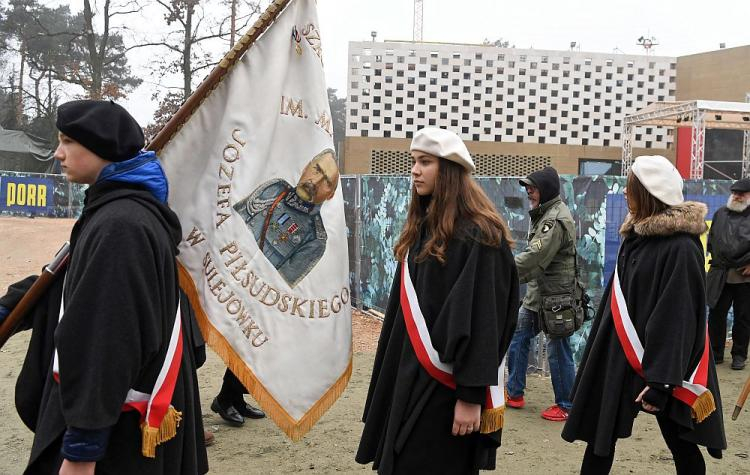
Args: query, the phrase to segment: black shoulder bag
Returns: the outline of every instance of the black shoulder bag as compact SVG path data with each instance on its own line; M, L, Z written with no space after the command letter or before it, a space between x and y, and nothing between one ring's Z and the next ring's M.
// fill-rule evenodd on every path
M575 272L574 287L572 291L566 293L546 296L541 296L540 322L542 331L551 338L562 338L569 337L583 325L584 320L588 320L590 304L590 299L580 281L577 260L577 250L576 245L574 241L574 266Z

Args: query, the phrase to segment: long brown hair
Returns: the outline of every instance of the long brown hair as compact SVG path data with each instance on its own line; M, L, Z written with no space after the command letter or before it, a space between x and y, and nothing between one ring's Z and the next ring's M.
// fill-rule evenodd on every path
M627 179L627 199L628 209L632 217L633 222L636 223L651 216L658 214L670 207L656 198L647 190L633 172L629 171Z
M419 203L419 197L413 185L411 191L411 200L405 225L394 248L395 257L401 262L410 248L418 238L420 225L424 222L429 230L429 239L419 254L414 258L418 261L422 261L428 256L434 256L439 262L444 263L447 244L454 235L454 227L462 218L475 224L479 228L481 243L498 248L504 240L512 248L514 243L508 226L484 192L472 178L463 166L449 160L438 158L439 168L430 204L424 212Z

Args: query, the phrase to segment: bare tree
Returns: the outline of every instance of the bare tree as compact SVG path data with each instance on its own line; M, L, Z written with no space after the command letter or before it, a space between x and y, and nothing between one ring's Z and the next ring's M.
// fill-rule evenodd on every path
M26 28L33 23L33 11L40 6L35 0L11 0L8 8L3 11L3 20L0 26L5 42L4 47L6 53L12 51L18 55L20 72L17 77L18 84L12 87L16 91L13 95L14 102L13 106L15 113L15 124L20 125L25 122L24 109L24 97L23 93L24 87L27 45L26 36Z
M173 90L166 93L159 101L159 105L154 113L153 122L148 125L144 128L144 133L149 141L153 138L177 111L184 101L182 92ZM158 99L158 93L155 93L151 99Z
M216 45L231 39L233 22L238 31L244 30L252 19L260 12L260 2L243 0L238 4L233 0L155 0L163 8L165 20L169 26L175 28L164 36L161 44L174 54L156 65L161 78L170 73L177 73L181 74L183 98L187 98L192 92L196 77L201 73L215 66L219 59L209 52L217 49ZM215 14L222 11L224 14Z
M160 102L153 123L146 128L147 135L154 136L192 92L197 80L202 77L218 64L220 57L211 52L226 50L233 42L233 36L243 32L261 11L261 2L248 0L155 0L163 8L165 21L173 29L165 34L160 44L173 54L157 59L154 65L154 72L162 89L153 96ZM181 86L170 87L164 86L165 78L175 74L180 75Z
M91 0L84 0L83 17L83 28L75 45L78 53L78 61L68 73L66 80L81 86L86 90L89 97L95 99L124 97L127 92L141 83L141 79L131 74L126 55L130 50L149 45L141 44L126 47L120 34L114 32L112 23L115 17L141 12L141 7L136 0L126 0L121 3L104 0L100 14L95 9L97 3L92 4ZM98 32L95 23L96 15L101 15L101 26Z
M5 55L18 63L18 74L13 74L14 80L9 90L14 102L14 126L48 138L54 129L53 115L57 100L56 91L60 82L54 79L55 71L61 67L63 62L68 60L67 46L76 35L70 33L72 16L67 5L51 8L41 5L35 0L12 0L6 9L0 10L0 47Z
M118 29L123 27L121 17L139 12L141 8L136 0L101 0L101 6L91 0L83 0L83 11L72 15L68 6L52 8L40 5L38 0L11 0L0 29L13 38L20 65L20 71L17 77L20 91L34 95L24 84L31 74L34 92L44 78L49 85L54 80L72 84L82 87L86 96L95 99L124 97L128 92L141 83L141 79L131 73L128 63L127 52L150 45L146 43L126 45Z
M346 99L337 96L337 89L329 88L327 90L333 128L333 133L334 145L336 149L337 155L340 161L343 159L344 149L345 126L346 114Z

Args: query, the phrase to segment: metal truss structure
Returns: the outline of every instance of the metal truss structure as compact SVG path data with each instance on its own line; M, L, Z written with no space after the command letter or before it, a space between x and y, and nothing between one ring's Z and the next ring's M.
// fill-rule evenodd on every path
M703 110L699 109L693 113L691 140L691 154L690 179L701 179L703 176L704 163L705 145L705 128L706 130L705 113Z
M423 0L414 0L413 39L414 42L421 42L423 39Z
M624 121L622 163L622 174L626 176L632 163L632 145L635 126L663 126L675 128L692 127L691 143L690 179L703 179L705 144L705 130L712 128L739 130L744 130L744 137L742 163L742 177L750 177L750 94L748 94L748 103L711 101L698 100L694 101L656 102L626 117Z
M626 123L624 126L623 134L622 151L622 157L621 172L623 176L626 176L632 164L632 153L633 131L634 126Z

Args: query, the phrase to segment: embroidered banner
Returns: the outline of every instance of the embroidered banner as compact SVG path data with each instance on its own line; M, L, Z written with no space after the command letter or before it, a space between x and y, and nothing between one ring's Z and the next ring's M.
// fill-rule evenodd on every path
M293 0L235 65L160 153L170 184L170 205L180 217L184 235L179 254L181 281L194 306L205 338L279 427L296 441L303 436L344 390L351 373L351 314L346 233L342 195L332 136L332 131L315 2L311 0Z

